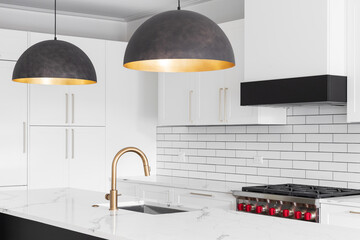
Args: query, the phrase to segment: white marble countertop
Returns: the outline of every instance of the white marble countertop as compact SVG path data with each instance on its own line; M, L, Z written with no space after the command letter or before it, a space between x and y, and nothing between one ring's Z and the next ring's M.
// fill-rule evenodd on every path
M47 189L47 190L15 191L0 191L0 212L11 215L44 223L63 228L106 239L135 240L223 240L243 239L252 240L286 240L291 239L296 240L305 239L328 240L342 239L346 230L347 239L357 239L360 234L360 230L349 229L312 223L230 211L215 209L205 209L173 214L151 215L123 210L119 210L115 213L110 211L105 207L93 208L92 204L106 203L103 193L72 189ZM119 199L120 203L131 200L123 197Z
M360 209L360 196L348 196L344 197L330 198L324 199L320 199L320 203L323 204L328 204L337 205L355 207L359 207Z

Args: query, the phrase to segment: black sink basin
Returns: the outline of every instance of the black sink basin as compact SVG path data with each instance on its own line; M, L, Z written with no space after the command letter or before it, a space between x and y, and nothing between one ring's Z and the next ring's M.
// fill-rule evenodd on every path
M134 205L136 206L131 206L119 207L119 209L125 210L138 212L143 213L156 215L159 214L167 214L174 213L187 212L183 210L169 208L163 207L154 206L150 205Z

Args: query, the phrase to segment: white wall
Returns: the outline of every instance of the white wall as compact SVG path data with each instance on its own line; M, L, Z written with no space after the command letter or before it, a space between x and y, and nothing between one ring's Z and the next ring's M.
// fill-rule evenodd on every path
M62 15L58 14L58 33L62 35L67 35L112 40L123 41L127 41L127 23L116 21L74 16ZM6 8L0 8L0 28L19 30L36 32L47 33L53 33L54 18L53 14L49 13Z
M197 12L204 15L208 17L217 23L222 23L235 20L242 19L244 18L244 0L213 0L211 1L183 8L185 10L189 10ZM138 27L145 21L150 17L148 17L128 22L127 34L129 39ZM176 9L176 5L174 5L174 10Z

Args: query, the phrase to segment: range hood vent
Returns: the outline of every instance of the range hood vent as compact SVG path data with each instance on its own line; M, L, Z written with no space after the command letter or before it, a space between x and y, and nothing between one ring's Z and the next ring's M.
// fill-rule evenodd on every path
M287 105L316 103L317 104L324 104L345 105L347 101L347 77L343 76L325 75L318 76L315 76L292 78L273 80L250 82L241 83L241 106L266 105L274 105L278 104Z

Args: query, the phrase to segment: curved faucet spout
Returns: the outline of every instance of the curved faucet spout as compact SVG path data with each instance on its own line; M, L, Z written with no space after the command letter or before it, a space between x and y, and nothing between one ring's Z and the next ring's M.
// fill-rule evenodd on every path
M150 176L150 169L146 155L139 149L134 147L128 147L119 151L115 156L112 163L112 174L111 187L110 194L106 194L106 199L111 201L110 202L110 210L117 210L117 202L118 192L116 187L117 173L117 166L118 162L122 155L123 155L128 152L132 152L138 154L142 160L143 164L144 172L145 176Z

